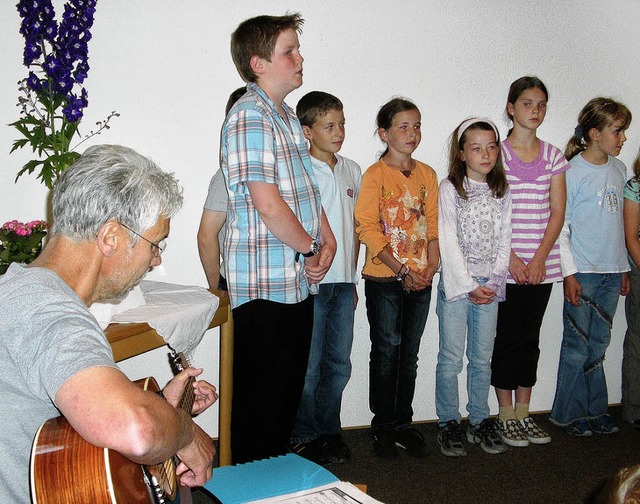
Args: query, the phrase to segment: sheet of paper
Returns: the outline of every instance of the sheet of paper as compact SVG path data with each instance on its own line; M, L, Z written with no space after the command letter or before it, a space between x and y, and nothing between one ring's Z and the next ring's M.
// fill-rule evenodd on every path
M348 482L333 482L325 485L302 491L260 500L253 501L249 504L382 504L381 502L369 496Z

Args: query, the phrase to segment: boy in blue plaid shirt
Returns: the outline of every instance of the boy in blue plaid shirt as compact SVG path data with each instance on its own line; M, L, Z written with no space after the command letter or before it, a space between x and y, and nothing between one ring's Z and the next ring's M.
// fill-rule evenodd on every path
M247 93L232 107L223 125L221 148L221 165L229 192L225 257L227 262L228 286L234 320L234 382L231 431L232 453L234 464L286 453L300 398L307 366L313 321L313 300L309 295L309 286L320 282L330 267L336 248L335 240L321 206L320 197L300 123L291 108L284 103L284 97L302 85L302 57L299 51L298 37L303 21L298 13L284 16L260 16L244 21L232 35L231 51L234 62L241 76L247 83Z

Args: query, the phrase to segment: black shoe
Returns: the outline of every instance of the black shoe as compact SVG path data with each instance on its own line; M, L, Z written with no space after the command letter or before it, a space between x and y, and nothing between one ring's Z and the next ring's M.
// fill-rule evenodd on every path
M636 419L638 420L627 420L627 423L635 429L639 431L640 431L640 419Z
M372 431L374 453L380 458L390 460L398 457L399 455L395 440L395 431L393 427L382 427L384 428L379 428Z
M466 456L467 453L462 441L464 434L461 426L457 420L450 420L445 424L438 427L437 441L441 448L441 453L446 456L457 457Z
M342 438L342 434L337 434L333 435L326 435L319 437L324 443L325 450L330 456L333 463L343 463L349 461L351 457L351 451Z
M424 458L429 454L422 434L416 429L412 427L408 427L400 429L395 432L395 445L406 450L409 455L418 458Z
M325 443L321 439L317 439L307 442L293 443L289 446L290 451L298 455L319 465L327 465L331 463L332 459L325 447Z
M612 416L608 414L604 414L590 420L591 429L594 433L605 434L612 434L618 432L619 430Z

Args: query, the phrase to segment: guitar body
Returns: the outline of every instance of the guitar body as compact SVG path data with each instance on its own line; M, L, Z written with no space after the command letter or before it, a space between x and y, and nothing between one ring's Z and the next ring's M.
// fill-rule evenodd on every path
M191 504L190 490L184 487L174 488L173 496L162 491L149 476L164 465L142 466L129 460L117 452L92 445L79 436L64 417L56 417L45 422L37 432L32 449L30 475L31 493L33 504L159 504L170 503ZM155 392L160 390L153 377L135 382L147 390Z

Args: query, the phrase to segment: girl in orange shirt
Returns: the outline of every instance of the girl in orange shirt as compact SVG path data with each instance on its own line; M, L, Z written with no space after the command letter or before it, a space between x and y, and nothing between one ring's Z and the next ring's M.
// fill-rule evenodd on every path
M381 107L377 117L378 135L387 147L377 162L367 169L363 176L361 189L355 210L356 228L360 241L366 245L366 257L363 273L371 343L370 364L370 407L374 415L371 426L375 454L382 458L398 457L398 445L414 457L423 457L428 454L422 434L411 426L413 412L412 407L417 369L418 352L429 309L432 278L439 264L437 209L438 192L436 174L432 168L411 157L421 140L421 115L416 105L408 100L396 97Z

